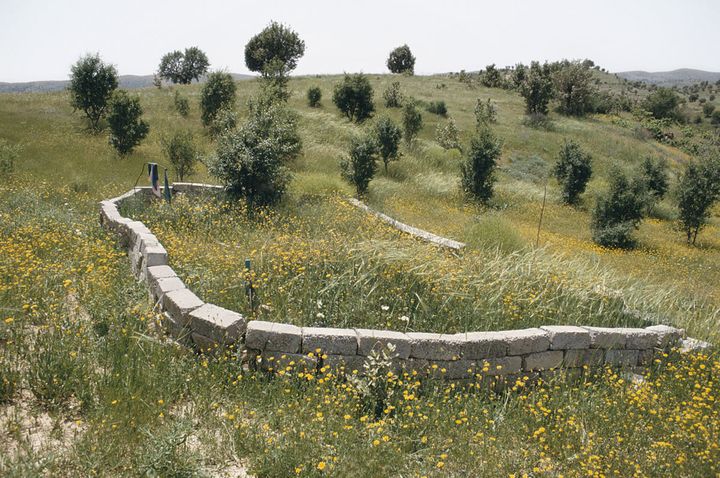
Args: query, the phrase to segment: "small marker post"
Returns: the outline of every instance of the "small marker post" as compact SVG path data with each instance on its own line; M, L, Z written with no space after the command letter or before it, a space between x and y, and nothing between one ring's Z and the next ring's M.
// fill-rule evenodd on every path
M255 296L254 289L251 277L251 259L245 259L245 272L246 276L245 283L245 290L252 310L255 311Z

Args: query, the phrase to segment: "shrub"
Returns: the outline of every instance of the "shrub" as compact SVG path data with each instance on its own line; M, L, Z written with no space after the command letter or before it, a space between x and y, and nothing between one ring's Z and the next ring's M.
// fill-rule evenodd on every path
M592 110L592 100L597 92L592 82L592 74L590 70L581 63L577 62L565 62L559 70L553 74L553 79L558 98L560 101L559 111L567 115L581 116Z
M512 84L515 89L520 89L526 80L527 76L527 70L526 66L521 63L518 63L513 70L511 76Z
M452 149L456 149L460 150L461 146L459 140L459 132L454 119L451 116L445 124L438 124L436 131L436 142L442 147L447 150Z
M572 140L566 141L560 151L554 170L555 175L562 188L562 200L567 204L576 204L579 197L585 190L588 182L592 174L592 159L589 153L582 150L579 144Z
M0 174L8 174L14 172L16 163L21 151L21 146L11 144L4 139L0 138Z
M225 108L223 108L216 113L213 120L208 127L208 133L212 138L216 138L229 131L236 129L237 125L237 114L232 110Z
M483 86L490 87L502 87L502 78L500 73L494 64L492 64L487 66L481 77L481 82Z
M405 44L394 49L389 55L386 64L391 73L401 73L410 75L414 75L414 70L415 58L412 54L409 46Z
M658 88L656 91L647 96L643 103L643 108L647 111L651 113L654 118L661 119L680 120L681 116L679 110L679 98L670 88Z
M606 247L619 248L628 248L636 244L631 234L638 228L643 216L646 202L644 185L641 180L630 181L624 174L616 170L611 173L609 190L603 196L599 197L592 213L591 228L593 240L598 244Z
M716 125L720 125L720 110L716 110L712 113L711 118L711 124Z
M373 99L373 90L368 79L365 75L359 73L352 75L346 74L342 83L335 86L333 97L333 102L346 116L350 121L361 122L370 117L374 110Z
M183 117L187 117L189 113L189 102L187 97L182 96L178 90L175 90L174 97L174 106L176 111Z
M71 69L71 78L69 88L71 105L73 109L83 111L89 121L93 132L99 132L99 122L105 114L113 92L118 86L118 75L114 66L103 63L98 55L87 55L79 60Z
M497 161L500 156L503 142L497 138L489 128L482 128L471 141L470 147L461 167L461 183L463 191L469 196L482 202L486 202L493 196L493 185L495 181L494 172L497 165Z
M198 156L192 133L188 131L183 132L179 131L173 134L170 138L164 138L162 141L163 151L166 157L172 166L179 181L183 181L185 177L193 173L196 164L198 160Z
M655 159L647 156L641 165L641 177L649 194L656 200L661 200L667 192L669 187L668 174L668 166L667 161L663 158Z
M208 77L206 82L203 86L201 92L201 118L204 126L209 126L214 120L216 115L220 110L233 108L236 95L236 85L231 75L224 72L213 72Z
M379 155L384 164L385 172L387 173L389 161L398 160L400 155L398 148L402 133L400 128L388 117L383 117L376 123L374 132Z
M437 101L432 101L426 106L426 110L431 113L436 114L440 116L447 116L447 107L445 102L441 100Z
M520 88L520 93L526 101L526 114L531 115L541 114L544 115L549 111L547 105L552 97L553 89L550 66L546 63L542 66L537 62L532 62L525 81Z
M383 93L383 97L385 102L385 106L389 108L398 108L402 106L403 102L403 96L401 91L399 82L393 82Z
M677 194L680 228L686 235L688 244L695 244L698 233L707 223L713 205L720 197L720 170L717 165L707 160L703 162L695 161L688 163L683 173L680 177L677 187Z
M348 157L342 159L340 163L342 177L355 186L358 198L364 196L377 169L376 158L378 151L377 143L372 136L366 136L362 137L356 137L351 140Z
M712 115L715 110L715 105L714 105L710 103L705 103L703 106L703 114L704 114L706 118L711 118Z
M403 123L403 133L406 142L409 146L422 128L423 121L422 120L422 116L419 110L418 110L414 101L407 101L404 106L402 119Z
M476 128L480 129L487 126L490 123L495 123L497 119L497 113L495 105L491 103L489 97L485 103L478 97L474 111L476 122Z
M322 96L322 92L320 88L315 86L308 89L307 93L308 105L311 107L319 107Z
M125 90L117 90L113 94L109 102L109 111L107 120L110 128L110 143L118 152L122 156L129 154L147 135L149 131L149 125L141 119L143 113L139 97L135 95L131 97Z
M208 71L209 61L207 56L203 51L196 47L185 48L185 52L175 51L168 53L162 57L158 70L158 76L173 83L186 84L190 84L193 80L197 80Z
M301 141L297 131L297 117L283 104L260 98L249 103L250 114L248 120L237 130L229 130L219 137L216 154L209 160L209 171L225 184L229 194L246 199L249 213L257 205L268 205L279 201L283 196L290 178L290 173L285 163L297 157L301 149Z

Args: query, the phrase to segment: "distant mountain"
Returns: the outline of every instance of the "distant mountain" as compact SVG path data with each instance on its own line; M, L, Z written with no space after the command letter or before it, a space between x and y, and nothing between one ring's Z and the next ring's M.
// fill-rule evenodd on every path
M629 71L615 73L620 77L632 81L638 81L665 86L683 85L687 85L704 81L714 83L720 79L720 72L711 72L693 69L678 69L673 71L663 72Z
M60 91L68 87L69 80L58 80L56 81L39 81L14 83L0 82L0 93L20 93L43 92L51 92ZM144 88L153 86L153 75L120 75L119 80L120 88L129 89L133 89ZM230 73L237 80L243 80L255 78L251 75ZM200 82L204 81L203 77Z

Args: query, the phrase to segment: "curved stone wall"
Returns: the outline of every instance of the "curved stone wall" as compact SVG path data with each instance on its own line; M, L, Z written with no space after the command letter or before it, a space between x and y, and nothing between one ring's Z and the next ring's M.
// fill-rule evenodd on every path
M233 343L257 359L252 362L265 371L280 371L290 367L304 366L313 369L328 366L362 373L364 360L374 351L391 344L395 349L393 363L397 371L406 371L415 375L428 375L451 379L463 379L483 377L506 378L518 375L541 374L561 368L579 372L584 369L608 365L631 368L649 365L657 353L682 345L687 345L693 339L683 340L685 331L664 325L657 325L645 328L613 328L566 326L553 326L516 330L447 334L358 329L304 327L256 320L248 322L241 314L204 302L187 288L170 266L167 252L157 238L144 224L121 216L117 207L121 202L136 195L151 195L148 187L134 189L120 196L100 203L100 219L103 226L118 235L121 244L127 248L133 271L137 278L146 282L151 300L162 311L164 325L168 333L180 342L206 352ZM190 183L173 183L174 193L189 193L222 188L218 186ZM453 248L459 244L439 244Z

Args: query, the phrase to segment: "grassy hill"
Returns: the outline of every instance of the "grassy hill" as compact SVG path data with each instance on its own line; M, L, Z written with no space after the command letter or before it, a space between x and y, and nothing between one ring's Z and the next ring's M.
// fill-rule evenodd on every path
M153 312L115 240L98 226L97 202L145 182L144 163L165 163L159 140L177 129L191 130L204 153L214 150L199 121L199 85L137 90L152 132L130 157L118 159L103 135L91 136L63 93L0 94L0 138L23 146L16 173L0 183L0 454L0 475L80 475L233 476L247 472L257 476L509 476L650 475L711 476L718 473L718 361L715 353L660 357L641 385L609 369L578 384L559 376L529 389L523 376L503 394L489 393L487 384L447 385L402 376L390 379L387 407L375 418L360 387L326 371L314 375L291 372L274 380L242 369L232 351L204 358L164 342ZM244 258L251 258L262 304L261 318L299 323L445 331L521 328L552 323L637 326L656 321L686 327L693 337L717 341L720 315L720 211L715 210L696 247L689 247L675 227L676 214L671 197L659 204L637 234L638 248L628 251L602 249L591 242L588 223L594 195L605 188L610 168L633 171L646 156L667 158L674 177L691 157L680 148L655 141L631 114L592 116L580 119L551 114L551 129L526 127L522 98L514 91L467 86L451 76L407 77L372 75L378 117L386 114L399 123L401 111L383 107L381 93L392 81L400 81L404 94L426 102L444 99L466 145L473 132L475 101L491 98L499 113L493 130L504 142L495 197L488 208L466 202L458 190L460 152L444 150L435 143L435 128L447 120L424 111L421 136L385 174L381 168L370 186L368 204L405 222L470 244L457 256L409 239L350 208L343 200L353 189L340 178L338 162L352 136L373 125L349 123L329 101L339 76L292 78L289 104L298 114L304 150L294 163L289 195L279 207L251 218L223 200L178 200L174 205L128 206L128 212L148 222L169 250L173 266L201 297L253 314L242 293ZM564 139L574 139L593 155L594 175L579 207L560 205L558 184L548 177ZM246 101L259 91L256 81L238 82L240 122L247 113ZM172 109L175 89L191 99L191 114L185 119ZM616 77L595 72L604 90L633 89ZM304 92L316 84L323 91L322 108L308 108ZM698 136L713 129L706 123L677 129L677 137ZM537 247L537 227L546 186L546 206ZM214 181L202 167L190 181Z
M688 85L705 81L710 83L714 83L720 80L720 72L711 72L694 69L685 68L664 72L628 71L615 73L620 77L632 81L640 81L661 86L676 86Z

